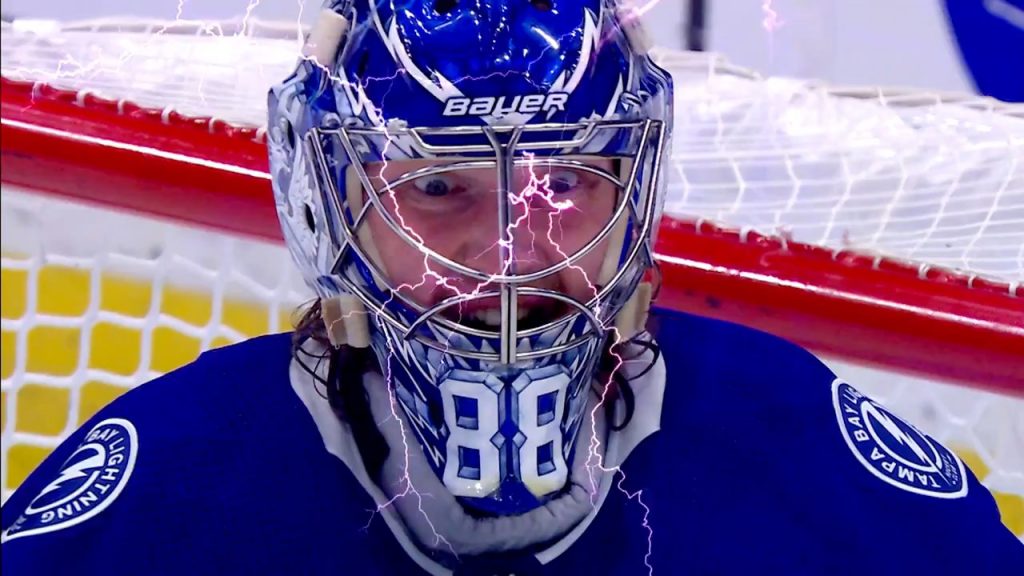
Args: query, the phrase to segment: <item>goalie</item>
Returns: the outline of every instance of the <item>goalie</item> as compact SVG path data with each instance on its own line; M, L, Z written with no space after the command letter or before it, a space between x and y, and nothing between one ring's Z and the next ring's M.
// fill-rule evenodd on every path
M766 334L709 319L663 312L646 317L658 281L652 251L661 208L673 103L671 78L649 58L637 23L610 0L332 0L323 10L296 71L270 94L268 134L274 194L287 244L317 298L291 334L264 337L205 354L192 364L129 392L102 410L53 453L7 502L2 511L4 574L728 574L995 574L1024 564L1024 548L1001 523L994 500L956 456L841 380L805 350Z

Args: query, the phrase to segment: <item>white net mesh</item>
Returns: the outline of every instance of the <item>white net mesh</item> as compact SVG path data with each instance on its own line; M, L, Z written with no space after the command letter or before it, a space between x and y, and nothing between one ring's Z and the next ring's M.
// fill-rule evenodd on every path
M1024 279L1024 105L1010 105L986 98L873 88L844 89L787 79L763 79L707 56L666 53L660 61L672 71L678 93L673 142L673 166L677 172L666 213L707 218L768 232L787 231L794 240L833 247L862 249L937 266L967 270L1017 283Z
M915 262L914 266L955 268L1001 282L1015 295L1024 272L1024 109L986 99L956 95L826 87L802 81L763 78L706 55L661 53L657 56L673 73L678 94L667 214L715 221L831 248L852 248ZM117 394L192 359L202 350L253 335L287 329L289 313L307 296L282 246L49 198L5 184L2 199L2 450L5 497L64 435ZM1 39L4 78L36 82L195 116L211 116L236 124L262 126L267 86L288 74L301 46L294 28L288 26L106 21L64 26L42 23L5 25ZM957 448L995 493L1011 529L1024 536L1024 401L835 362L837 372L878 397L925 430Z
M300 34L294 25L276 24L250 24L244 28L238 23L99 20L75 24L31 21L5 25L0 45L4 59L3 75L8 78L33 82L44 82L55 87L82 90L156 109L173 108L184 115L202 117L214 115L230 123L261 126L266 122L266 96L269 86L283 79L294 69L301 46Z

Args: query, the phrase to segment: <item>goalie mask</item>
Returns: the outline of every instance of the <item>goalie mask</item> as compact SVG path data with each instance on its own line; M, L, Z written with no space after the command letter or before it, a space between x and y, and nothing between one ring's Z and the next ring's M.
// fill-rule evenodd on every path
M305 278L321 299L326 327L334 345L372 346L400 407L438 478L465 506L496 515L518 514L537 507L565 486L574 448L595 382L597 364L612 339L626 339L641 331L651 295L644 276L653 263L653 237L663 197L660 174L671 115L671 80L647 55L636 23L608 0L335 0L326 6L308 38L304 56L293 76L271 90L268 137L275 198L286 241Z

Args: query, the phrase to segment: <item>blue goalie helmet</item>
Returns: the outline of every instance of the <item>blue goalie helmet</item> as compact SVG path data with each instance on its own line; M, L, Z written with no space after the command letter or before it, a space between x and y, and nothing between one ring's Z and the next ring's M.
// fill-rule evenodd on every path
M467 508L493 515L521 514L545 503L566 486L578 436L606 381L602 361L614 344L642 332L649 301L654 236L664 196L663 169L672 114L672 79L650 59L636 18L612 0L334 0L327 3L309 35L297 70L270 93L268 136L275 199L287 246L319 298L331 344L373 348L394 399L438 478Z

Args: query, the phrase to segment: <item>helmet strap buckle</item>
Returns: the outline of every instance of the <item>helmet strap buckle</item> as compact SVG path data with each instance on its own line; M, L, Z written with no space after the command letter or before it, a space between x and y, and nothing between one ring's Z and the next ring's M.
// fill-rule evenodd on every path
M350 294L339 294L339 295L321 300L321 315L323 319L328 337L333 347L338 348L344 345L360 348L367 348L370 344L370 339L368 315L363 303L356 297Z
M615 326L620 342L628 341L638 334L644 331L647 321L653 293L651 282L641 282L615 318Z

